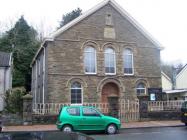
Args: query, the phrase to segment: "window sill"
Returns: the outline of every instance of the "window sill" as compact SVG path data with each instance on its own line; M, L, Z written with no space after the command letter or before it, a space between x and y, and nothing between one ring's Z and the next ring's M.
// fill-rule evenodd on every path
M84 73L87 75L96 75L98 73Z
M105 73L105 75L116 75L116 73Z
M134 76L134 72L133 74L124 74L124 76Z
M72 104L71 102L70 106L82 106L83 104L82 103L78 104Z

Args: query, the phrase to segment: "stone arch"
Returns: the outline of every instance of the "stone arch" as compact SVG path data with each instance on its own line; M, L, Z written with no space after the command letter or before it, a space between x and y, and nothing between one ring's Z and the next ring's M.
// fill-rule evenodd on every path
M149 84L146 79L140 78L141 79L137 79L135 83L135 88L137 84L141 83L145 84L145 85L148 89L149 85Z
M104 51L104 49L109 47L110 48L114 49L115 53L118 53L119 52L119 48L118 50L117 46L110 42L106 42L108 43L103 44L101 48L102 51Z
M81 47L81 48L83 51L85 47L90 46L91 46L97 50L95 51L99 51L100 49L100 48L97 42L91 40L87 40L89 41L84 42Z
M125 92L125 89L121 81L115 78L105 78L103 79L98 83L97 88L97 92L100 98L101 101L102 88L103 90L104 85L106 85L108 83L112 83L116 84L119 90L119 97L122 97L124 92Z
M77 82L81 84L81 103L85 102L84 101L84 98L86 90L87 90L87 83L83 80L82 79L77 77L78 78L73 77L69 79L66 84L66 88L68 88L68 93L67 97L70 103L71 103L71 84L75 82Z
M146 79L140 78L142 79L137 79L135 83L135 89L134 89L136 94L137 94L136 89L137 85L141 83L143 83L145 85L146 91L146 95L148 91L147 89L150 87L148 81Z
M128 46L124 46L122 51L127 50L125 49L129 49L133 54L134 52L134 48L132 48Z
M82 87L86 88L87 87L87 83L83 80L80 78L73 78L75 77L71 78L67 81L66 86L66 87L70 87L71 83L75 82L76 81L81 83Z
M124 53L123 52L123 50L126 49L130 49L134 55L135 51L136 45L132 44L124 44L120 46L119 51L120 52Z

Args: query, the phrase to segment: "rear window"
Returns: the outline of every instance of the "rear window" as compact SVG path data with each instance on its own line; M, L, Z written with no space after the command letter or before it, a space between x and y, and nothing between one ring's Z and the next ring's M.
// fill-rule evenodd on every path
M77 107L70 107L72 108L67 108L67 111L69 115L76 116L80 116L80 109Z
M86 116L100 116L100 115L95 109L89 108L83 108L83 115Z

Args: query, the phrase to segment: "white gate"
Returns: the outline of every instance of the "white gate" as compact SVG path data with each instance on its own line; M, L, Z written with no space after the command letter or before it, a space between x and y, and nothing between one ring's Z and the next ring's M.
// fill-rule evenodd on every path
M122 122L137 121L139 121L140 117L139 112L139 100L123 100L123 99L119 101L120 106L119 117Z

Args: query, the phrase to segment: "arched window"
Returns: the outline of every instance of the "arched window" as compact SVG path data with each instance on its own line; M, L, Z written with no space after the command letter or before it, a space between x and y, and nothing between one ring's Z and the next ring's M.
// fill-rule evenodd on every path
M123 54L123 60L124 74L126 74L129 75L127 74L132 75L134 73L133 70L133 54L131 50L129 49L124 49Z
M139 83L136 88L136 91L138 96L141 95L146 95L146 88L144 83Z
M71 104L82 104L82 87L80 83L78 82L73 82L71 85Z
M115 53L114 49L110 48L106 48L104 53L105 57L105 73L108 74L115 74L116 72L116 66Z
M85 48L84 51L84 61L85 73L89 73L94 74L96 73L96 52L95 48L94 48L90 46L89 46Z

